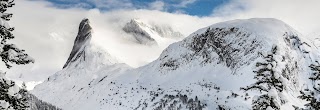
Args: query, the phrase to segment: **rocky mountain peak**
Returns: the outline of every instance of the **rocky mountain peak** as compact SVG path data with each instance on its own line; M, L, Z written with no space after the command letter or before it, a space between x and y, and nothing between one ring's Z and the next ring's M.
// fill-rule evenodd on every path
M300 35L293 29L289 26L283 22L279 20L267 18L262 18L258 19L236 20L219 23L199 30L191 35L185 39L179 44L173 44L178 46L182 49L177 49L176 46L169 47L164 51L160 57L161 62L160 66L162 70L175 70L186 63L196 63L192 61L198 61L199 65L204 65L213 63L222 64L230 68L235 72L240 68L245 67L249 65L255 60L260 57L258 53L265 53L270 50L273 46L277 46L279 50L283 51L280 56L286 59L289 59L290 53L294 51L295 52L302 56L309 51L305 48L310 48L309 44L301 40ZM185 50L178 54L177 50ZM169 55L178 55L174 56L169 57Z
M169 39L178 40L183 38L183 35L179 32L173 30L171 26L167 25L152 24L152 25L145 23L137 19L132 19L122 28L124 29L122 30L131 35L136 39L137 43L147 45L160 45L162 44L158 44L165 39Z
M150 45L156 44L156 42L154 38L152 38L152 37L147 31L148 27L146 25L139 21L135 19L132 19L131 21L126 24L123 28L123 32L124 31L129 34L130 34L136 39L139 44Z
M92 37L91 33L92 27L90 25L89 19L86 18L82 20L79 26L78 34L74 42L74 44L71 52L69 57L67 61L63 67L64 68L65 68L73 62L77 60L85 57L85 51L84 51L87 46L87 43L90 42L91 37Z

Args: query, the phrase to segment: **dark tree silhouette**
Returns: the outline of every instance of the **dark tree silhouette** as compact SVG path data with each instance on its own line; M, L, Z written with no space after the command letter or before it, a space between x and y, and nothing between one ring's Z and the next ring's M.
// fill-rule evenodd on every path
M311 110L320 110L320 101L319 97L320 93L320 82L319 84L320 78L320 65L318 64L316 65L312 64L309 66L313 72L309 78L313 83L314 81L314 84L312 88L310 89L305 89L299 92L301 93L300 97L299 95L298 98L308 101L307 105L306 103L305 105L306 109Z
M255 83L249 86L242 88L241 89L245 91L252 90L257 90L262 93L264 93L264 94L254 97L252 103L252 109L257 110L263 110L268 108L269 107L274 108L272 109L278 110L280 109L280 105L283 101L279 98L278 94L282 92L284 90L283 77L277 69L276 69L278 64L274 57L276 54L278 49L277 46L273 46L271 51L266 55L262 55L264 59L264 61L256 63L257 70L252 72L256 73L256 74L253 79L257 79Z
M12 32L14 28L9 26L8 22L12 16L14 14L10 13L6 13L7 9L13 6L14 4L14 0L0 0L0 18L1 16L0 23L0 56L2 60L8 69L12 68L12 64L16 64L18 65L32 63L35 61L27 55L24 51L25 50L19 49L16 45L6 42L9 40L14 39ZM20 89L13 81L6 79L5 74L5 72L0 71L0 109L10 109L23 110L27 109L27 100L25 96L26 92L25 88Z

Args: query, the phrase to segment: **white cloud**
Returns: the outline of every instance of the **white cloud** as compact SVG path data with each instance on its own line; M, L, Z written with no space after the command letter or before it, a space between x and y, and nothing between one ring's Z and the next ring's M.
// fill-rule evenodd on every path
M162 11L165 9L165 3L162 1L154 1L156 2L151 2L149 5L149 9L153 10L157 10Z
M189 4L192 4L196 2L198 0L181 0L181 2L179 4L173 5L174 7L183 8L187 7Z
M9 23L15 27L14 35L17 37L11 41L16 42L17 46L21 48L26 50L28 54L36 59L36 63L31 65L21 66L16 66L8 72L8 76L14 78L21 73L25 73L26 80L38 80L47 76L62 68L61 64L65 62L66 58L61 56L68 55L71 48L74 37L76 33L78 23L82 18L86 16L86 11L79 9L70 9L67 11L60 9L54 9L47 6L51 6L48 2L38 1L34 2L23 0L19 0L14 7L7 11L14 13L13 17ZM11 71L17 74L10 74Z
M308 34L315 31L319 31L320 27L319 22L320 16L319 12L320 8L320 1L318 0L234 0L229 3L224 5L219 8L214 10L213 15L213 16L226 18L226 19L230 20L231 19L240 19L257 17L272 18L276 18L281 20L287 23L292 26L300 32L304 34Z

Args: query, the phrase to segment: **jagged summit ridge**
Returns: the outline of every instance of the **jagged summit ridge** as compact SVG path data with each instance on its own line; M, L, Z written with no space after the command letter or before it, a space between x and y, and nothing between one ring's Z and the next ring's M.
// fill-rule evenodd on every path
M124 32L125 32L133 36L137 43L147 45L160 45L161 41L165 39L176 39L174 40L180 39L184 36L179 32L174 31L170 26L166 25L157 25L155 24L151 25L143 22L137 19L131 19L130 22L126 23L124 27L122 28Z
M138 43L143 44L149 45L156 44L157 44L154 38L152 38L150 34L143 29L143 27L147 27L147 25L135 19L133 19L123 27L123 30L127 33L132 34L137 41Z

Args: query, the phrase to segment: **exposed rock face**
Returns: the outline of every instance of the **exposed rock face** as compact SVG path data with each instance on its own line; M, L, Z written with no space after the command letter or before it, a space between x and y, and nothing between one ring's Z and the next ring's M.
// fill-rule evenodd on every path
M92 28L88 19L83 19L80 24L78 34L75 39L73 47L69 57L67 61L63 67L64 69L69 67L88 68L96 69L105 65L112 65L119 62L118 61L118 60L112 56L104 49L92 43L91 44L92 34Z
M240 23L238 22L227 24L226 22L223 27L218 24L202 29L197 32L190 35L189 38L185 39L178 45L181 49L179 50L184 50L179 56L169 57L168 58L169 54L177 53L177 51L170 48L170 47L164 51L160 57L160 59L162 62L160 65L161 69L168 70L176 70L181 65L187 64L193 61L200 61L198 65L204 65L214 63L221 64L225 65L235 71L240 68L244 66L248 65L255 60L260 57L258 53L263 53L267 52L267 48L271 48L273 46L269 44L271 44L272 40L276 40L278 42L274 42L274 45L281 45L281 48L285 50L282 54L286 60L290 60L289 56L290 52L288 51L294 51L296 50L304 54L309 52L304 47L311 47L307 42L302 42L297 33L292 29L284 23L278 20L272 19L249 19L257 24L245 23L249 21L245 21L242 25L236 23ZM272 27L260 25L262 26L255 28L253 27L261 23L258 23L269 22L276 27L280 29L278 30L269 29ZM270 36L269 33L275 34Z
M85 49L90 41L91 37L92 37L91 32L92 29L89 23L89 19L83 19L81 22L79 27L78 34L74 42L74 44L71 52L69 57L67 61L63 67L64 68L65 68L73 62L77 60L85 60Z
M156 44L156 42L154 38L152 38L150 34L144 29L143 28L143 27L147 27L147 25L134 19L133 18L130 22L125 25L123 29L125 32L130 34L134 36L138 43L143 44L149 45Z
M173 30L170 26L164 25L150 25L142 22L136 19L132 19L131 21L126 24L123 28L124 29L122 30L131 35L136 39L137 43L147 45L158 45L160 40L163 39L180 39L184 36L179 32L177 32Z

